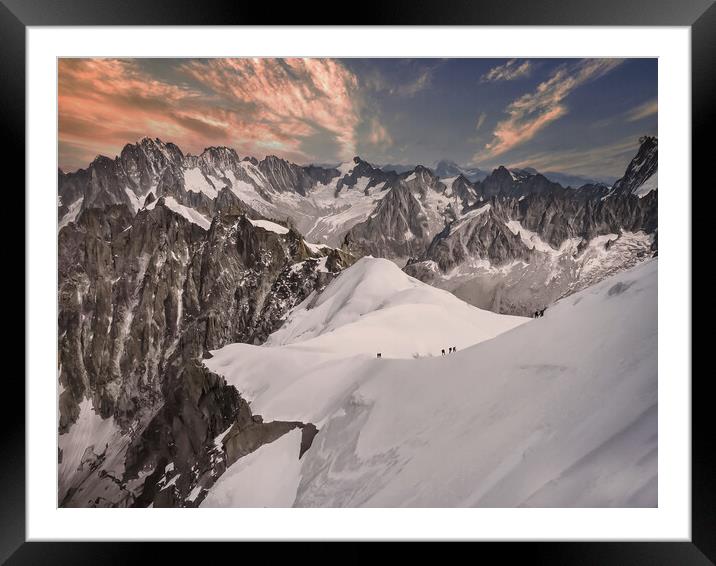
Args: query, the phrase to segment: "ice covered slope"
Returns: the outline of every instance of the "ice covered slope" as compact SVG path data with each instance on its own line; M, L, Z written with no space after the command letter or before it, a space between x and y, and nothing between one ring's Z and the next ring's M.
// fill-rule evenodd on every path
M657 262L656 258L562 300L537 318L497 337L447 356L418 359L369 359L302 351L300 347L260 348L265 371L274 355L283 356L280 373L257 370L248 377L221 351L206 363L259 401L251 406L266 419L295 419L317 423L320 430L298 467L290 467L265 494L269 505L280 492L282 504L287 505L286 489L296 486L293 506L475 506L496 507L533 506L657 506ZM295 445L281 448L298 456L298 439ZM242 483L241 472L233 480Z
M266 346L300 344L303 349L331 353L376 355L380 351L383 357L402 358L437 355L453 346L460 349L491 338L529 320L522 317L500 315L470 306L450 293L425 284L407 275L389 260L370 257L364 257L342 273L318 296L313 295L291 312L285 324L267 340Z

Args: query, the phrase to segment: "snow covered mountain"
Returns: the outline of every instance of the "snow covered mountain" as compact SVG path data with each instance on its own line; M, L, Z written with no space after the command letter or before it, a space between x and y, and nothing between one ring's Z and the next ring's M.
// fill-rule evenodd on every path
M58 222L60 228L74 221L82 210L123 203L135 214L150 202L163 196L172 198L191 217L209 222L216 213L240 209L252 215L291 224L310 241L339 246L348 238L355 253L379 255L406 262L407 257L422 255L434 237L476 203L496 196L518 198L535 193L558 192L561 186L531 169L511 170L501 167L489 174L479 170L462 168L446 160L437 163L433 170L418 165L405 172L378 168L357 157L336 167L300 166L274 156L259 161L250 157L241 158L229 147L208 147L199 156L185 155L175 144L144 138L135 144L128 144L115 159L99 156L85 169L72 173L59 172ZM620 183L635 192L643 179L631 171ZM606 187L589 183L582 192L595 198L603 196ZM654 148L640 151L649 157L649 165L640 171L644 174L656 164L655 137ZM399 192L383 204L384 197Z
M211 488L224 472L259 474L264 482L274 481L258 461L259 454L297 440L305 456L333 406L347 397L340 384L353 389L381 368L437 357L442 349L459 348L452 361L485 340L491 342L538 323L522 316L656 255L657 190L646 190L656 175L656 140L649 138L614 189L598 184L567 190L538 173L499 168L477 182L461 174L445 178L420 165L401 172L379 168L359 158L335 167L301 166L271 155L260 161L224 147L209 147L199 155L185 155L176 145L146 138L125 147L117 158L97 157L85 170L58 173L59 506L195 506L219 493ZM311 407L294 403L300 397L326 399L321 419ZM303 467L282 452L276 456L289 468ZM272 407L286 408L285 417L276 417Z
M344 235L354 224L365 219L385 193L386 183L398 178L395 172L383 172L357 157L353 161L332 169L315 166L300 166L271 155L260 161L253 158L240 158L233 149L222 147L208 147L198 156L184 155L176 145L156 139L143 138L136 144L128 144L114 160L99 155L86 169L71 173L59 172L58 220L60 229L76 219L81 211L113 204L124 204L135 214L147 204L163 196L172 198L179 204L210 220L215 214L237 208L248 211L255 216L291 223L309 239L338 246Z
M432 169L435 175L441 178L448 178L457 177L461 175L472 182L481 181L489 175L489 172L473 167L462 167L452 161L446 159L442 159L433 164Z
M412 275L453 292L473 304L500 312L524 314L657 252L656 138L646 137L622 178L610 189L604 185L586 185L578 189L565 189L532 169L512 170L500 166L482 180L473 182L461 173L454 177L441 177L422 165L406 172L384 171L358 158L336 167L300 166L270 155L261 161L248 157L242 159L230 148L209 147L198 156L186 155L173 144L147 138L126 146L114 160L99 156L85 169L66 174L60 171L58 213L60 230L78 222L82 213L95 215L113 205L124 206L131 217L153 209L158 203L206 231L216 215L245 215L254 220L268 219L294 228L309 241L344 249L355 256L370 255L394 259ZM463 170L443 160L435 170L447 174Z
M264 420L312 422L319 431L308 448L303 433L295 428L238 461L201 494L203 506L526 507L657 506L657 260L651 260L550 306L543 318L529 320L486 313L405 277L390 263L366 257L340 275L326 289L292 311L286 324L263 346L236 344L217 350L204 364L238 388ZM457 352L441 357L436 348L450 340L462 340ZM440 312L473 324L473 329L453 329ZM410 304L424 311L407 325L402 307ZM420 357L410 355L409 342L427 347ZM372 333L376 322L382 330L374 344ZM379 360L373 352L379 346L387 354Z
M525 315L540 309L554 301L650 257L657 252L657 191L648 188L656 162L656 140L647 137L622 179L611 189L603 185L589 185L576 189L565 189L540 175L517 172L500 167L473 189L479 200L473 205L468 206L431 241L424 254L409 261L405 268L407 273L429 283L449 290L472 304L498 312Z
M425 284L406 275L392 261L365 256L336 278L320 293L312 293L303 303L292 310L283 325L267 339L266 346L300 344L302 348L317 351L352 354L359 353L373 356L380 351L384 357L417 357L438 354L442 344L446 348L453 346L462 348L494 336L526 321L523 317L503 316L470 306L449 293Z

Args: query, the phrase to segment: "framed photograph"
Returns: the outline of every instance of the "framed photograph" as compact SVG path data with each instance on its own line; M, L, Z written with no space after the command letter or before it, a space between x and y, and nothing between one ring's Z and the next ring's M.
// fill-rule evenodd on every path
M4 440L2 559L17 564L44 561L105 560L109 547L124 563L146 553L127 541L497 541L503 556L557 563L713 563L716 559L713 449L705 378L691 373L691 186L705 181L714 90L714 3L512 3L499 9L485 2L363 5L357 20L342 25L291 6L276 18L223 3L58 3L5 1L0 6L4 123L25 192L26 306L25 383L11 383L25 403Z

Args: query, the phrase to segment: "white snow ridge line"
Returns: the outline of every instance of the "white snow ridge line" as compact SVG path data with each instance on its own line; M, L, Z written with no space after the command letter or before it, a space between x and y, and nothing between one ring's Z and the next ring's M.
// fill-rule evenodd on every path
M383 260L365 258L346 270L321 293L310 310L299 306L264 346L234 344L213 352L205 365L235 385L265 419L296 420L315 423L320 430L309 450L297 460L298 432L265 446L233 466L208 494L205 505L360 507L655 507L657 503L657 320L656 316L657 260L651 260L556 303L538 320L475 313L477 325L493 329L492 338L466 345L464 330L436 346L458 346L457 353L411 356L406 344L418 343L426 327L438 327L449 337L437 313L473 309L433 288L425 289ZM404 308L424 310L405 325ZM252 481L261 487L250 492L244 487ZM379 346L385 355L375 358Z

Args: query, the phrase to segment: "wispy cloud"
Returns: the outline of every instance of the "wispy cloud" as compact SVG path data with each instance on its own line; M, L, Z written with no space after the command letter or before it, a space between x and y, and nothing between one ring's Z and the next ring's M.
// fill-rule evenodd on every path
M243 146L269 143L289 154L302 155L301 142L320 131L328 131L336 137L338 158L348 159L355 154L355 129L361 119L356 95L357 78L337 60L325 59L254 59L214 59L183 64L182 70L194 79L211 89L216 95L225 98L231 107L242 110L237 125L242 127L240 131Z
M368 134L368 141L375 146L383 149L393 144L393 140L392 137L386 128L374 117L370 122L370 128Z
M632 109L626 113L626 120L630 122L637 121L652 115L657 114L658 110L658 102L656 98L652 100L649 100L638 106Z
M476 123L476 130L480 130L480 129L484 123L486 118L486 113L482 112L479 116Z
M361 106L356 77L337 60L319 59L217 59L188 61L175 69L175 80L160 80L143 70L140 60L106 59L61 59L59 65L59 129L61 166L70 169L85 165L99 152L115 156L125 143L146 135L170 139L187 151L195 153L210 145L225 144L236 148L240 154L262 156L272 152L299 161L333 157L312 155L307 149L318 135L331 140L334 157L348 160L355 154L355 130L360 121Z
M639 146L638 137L627 137L612 143L592 148L561 151L549 151L530 154L517 161L509 163L509 167L518 168L533 167L541 171L556 171L568 173L576 173L597 176L622 176L629 162L636 152Z
M606 117L591 124L592 128L602 128L615 125L625 121L628 122L635 122L643 119L658 113L658 104L657 99L651 99L639 105L624 112Z
M569 112L564 101L573 90L586 83L602 76L621 64L622 60L614 59L586 59L574 64L561 66L546 80L538 85L534 91L524 95L510 103L505 110L507 118L498 122L491 141L485 145L484 150L476 154L473 159L477 161L494 158L530 140L546 126Z
M435 72L444 64L445 60L438 60L428 65L423 64L412 76L406 77L402 72L399 80L394 77L388 76L376 68L363 77L363 83L366 88L375 92L382 92L394 96L410 98L423 91L429 89L432 85Z
M531 62L526 60L520 63L515 58L506 63L492 68L480 78L482 82L488 82L509 81L527 77L530 75L532 68Z
M143 73L135 61L115 59L60 59L58 63L58 94L60 161L62 167L85 166L97 153L116 154L126 141L160 132L164 135L174 135L197 130L206 127L206 135L214 136L218 133L214 124L203 121L201 116L190 109L191 103L201 95L188 87L163 83ZM191 127L186 127L192 119Z

